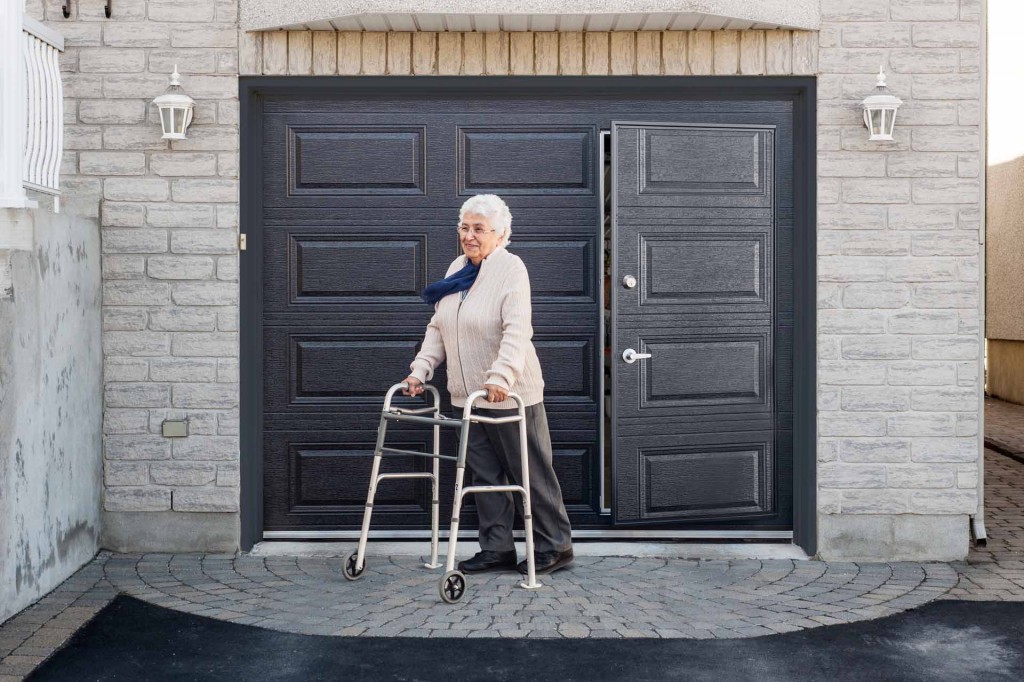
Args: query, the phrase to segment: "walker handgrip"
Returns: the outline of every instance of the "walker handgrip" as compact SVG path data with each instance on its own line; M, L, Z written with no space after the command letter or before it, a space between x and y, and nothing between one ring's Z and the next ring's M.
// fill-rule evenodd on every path
M401 382L392 386L388 391L385 397L384 406L384 412L391 411L391 402L395 394L401 390L407 390L409 386L408 382ZM429 393L434 397L433 405L436 409L440 407L440 394L436 388L429 384L423 383L421 385L425 393Z
M471 410L475 407L475 403L478 398L486 397L488 392L485 388L472 393L467 397L463 411L463 419L469 419L471 415ZM511 399L515 401L520 409L525 408L522 398L517 393L509 392L506 399Z

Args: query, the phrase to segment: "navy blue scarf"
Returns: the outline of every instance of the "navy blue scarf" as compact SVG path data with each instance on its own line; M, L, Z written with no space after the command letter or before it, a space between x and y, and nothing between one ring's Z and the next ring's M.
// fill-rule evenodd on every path
M467 259L466 266L448 277L428 285L423 291L421 296L426 303L433 305L446 296L450 294L467 290L473 285L480 269L480 265L475 265Z

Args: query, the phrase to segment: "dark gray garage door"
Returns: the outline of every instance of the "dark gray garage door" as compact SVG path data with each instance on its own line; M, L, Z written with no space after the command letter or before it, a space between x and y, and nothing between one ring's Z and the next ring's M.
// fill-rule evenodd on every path
M251 168L261 178L250 211L249 249L243 267L243 450L261 456L262 531L356 530L360 521L382 393L405 375L431 311L417 296L424 285L442 276L458 249L454 230L459 205L473 193L492 192L504 196L514 213L512 249L528 264L533 288L535 341L543 368L557 470L575 527L596 529L639 524L710 530L793 528L794 191L794 102L778 94L685 88L598 87L594 79L482 81L391 79L372 88L349 79L296 83L256 91L248 116ZM429 489L420 481L389 482L378 494L374 527L405 531L429 527ZM613 131L615 142L613 224L609 282L602 271L602 131ZM609 514L601 509L601 376L607 361L614 413L609 440L615 466ZM608 287L615 328L607 351L600 335L602 287ZM410 428L393 431L404 449L427 450L430 432ZM426 469L427 459L388 459L384 470ZM629 365L620 356L627 347L652 356ZM620 283L627 273L638 280L632 289ZM433 382L444 389L444 371Z

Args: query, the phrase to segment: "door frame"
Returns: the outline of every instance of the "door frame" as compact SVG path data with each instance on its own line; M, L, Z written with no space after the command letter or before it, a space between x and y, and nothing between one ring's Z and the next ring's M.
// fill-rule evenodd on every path
M694 98L739 99L759 98L792 101L794 114L793 156L794 242L794 403L793 542L813 557L817 550L816 474L816 201L816 81L815 77L715 76L410 76L244 76L239 78L240 128L240 231L247 235L247 250L239 252L240 416L240 546L245 552L263 537L263 380L262 165L263 107L266 96L337 97L339 92L361 95L380 93L409 96L430 95L446 90L481 93L515 90L531 94L615 96L621 98L670 91Z

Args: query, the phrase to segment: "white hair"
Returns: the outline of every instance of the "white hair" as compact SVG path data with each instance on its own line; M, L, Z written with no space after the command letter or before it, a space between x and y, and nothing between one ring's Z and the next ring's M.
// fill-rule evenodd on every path
M492 194L479 194L471 197L464 202L460 209L459 218L461 223L467 213L473 213L481 215L487 218L492 227L501 238L501 243L506 244L510 241L512 216L508 206L499 196Z

